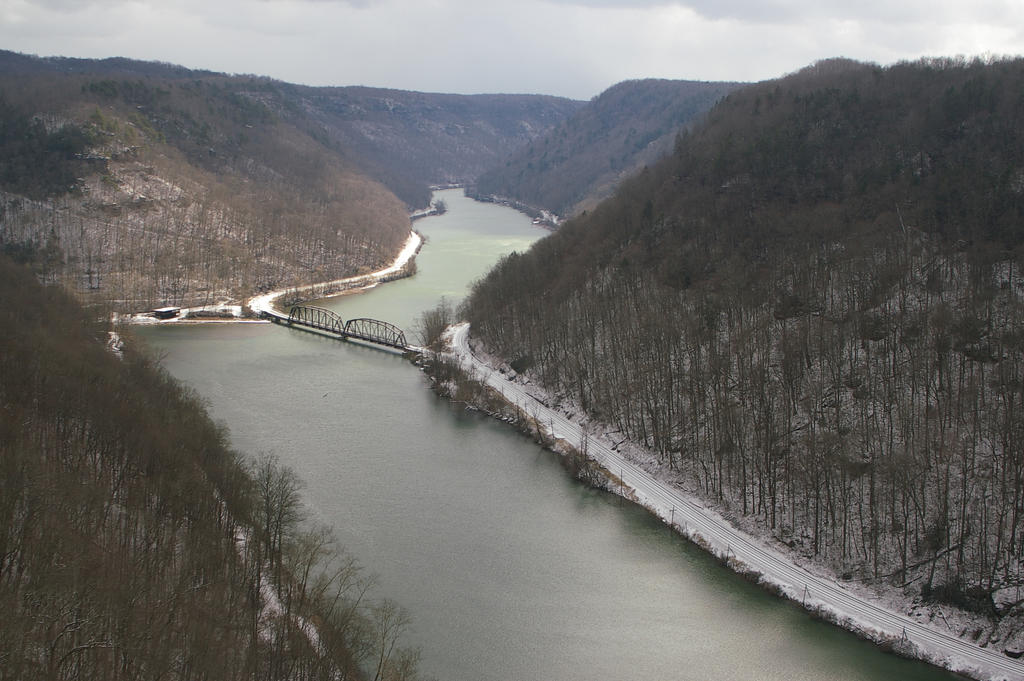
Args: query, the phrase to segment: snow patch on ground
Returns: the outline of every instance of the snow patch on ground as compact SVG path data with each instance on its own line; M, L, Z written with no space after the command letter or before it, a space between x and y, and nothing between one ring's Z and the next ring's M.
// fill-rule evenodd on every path
M266 564L260 578L259 589L261 606L258 618L258 629L261 640L268 642L273 641L275 637L273 630L275 622L285 617L290 617L294 625L309 641L314 650L320 654L324 653L318 629L308 619L296 614L289 615L281 601L278 592L269 581L270 566ZM244 556L248 549L249 538L242 529L237 529L235 533L235 539L240 555Z
M107 349L115 355L119 359L123 359L124 341L116 331L108 331L108 340L106 345Z
M165 319L156 318L151 312L144 312L122 315L115 315L113 322L118 323L141 324L196 323L254 321L245 318L243 306L226 301L202 306L181 308L177 316Z

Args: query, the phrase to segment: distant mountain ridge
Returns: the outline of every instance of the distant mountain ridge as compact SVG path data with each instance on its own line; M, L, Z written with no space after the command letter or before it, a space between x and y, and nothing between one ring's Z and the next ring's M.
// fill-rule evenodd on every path
M625 81L608 89L543 136L527 144L500 165L493 167L479 177L475 188L478 195L504 197L563 215L570 215L595 205L600 200L610 195L621 180L670 152L677 136L739 84L674 80L645 79Z
M360 86L320 87L297 85L264 77L218 73L157 62L145 62L116 57L98 60L58 57L37 57L0 50L0 73L32 77L50 74L128 79L214 82L237 95L257 102L282 120L287 121L360 166L368 174L383 183L413 208L427 205L430 185L473 182L478 175L582 108L585 102L544 95L502 94L466 95L418 92Z
M300 98L308 116L322 128L329 137L364 160L372 173L410 203L414 197L405 195L403 182L415 181L422 185L471 183L482 173L579 110L586 103L568 99L539 95L491 94L472 95L438 94L363 87L296 88L287 88Z
M25 75L48 73L83 74L92 74L103 73L108 75L145 77L178 78L217 76L228 75L207 70L196 70L166 62L134 60L122 57L113 57L101 59L92 59L56 56L39 57L0 49L0 72Z
M120 312L170 304L204 304L242 297L256 291L340 278L384 264L397 253L409 232L408 211L429 205L430 185L470 181L484 168L575 112L584 103L552 97L523 95L445 95L359 87L322 88L294 85L258 76L234 76L164 64L116 58L96 60L0 53L0 248L43 267L46 277L103 304L114 299Z

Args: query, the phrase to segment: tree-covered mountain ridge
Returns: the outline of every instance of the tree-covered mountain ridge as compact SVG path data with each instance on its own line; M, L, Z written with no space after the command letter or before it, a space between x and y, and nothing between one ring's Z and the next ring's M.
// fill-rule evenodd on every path
M882 67L843 60L825 61L787 77L734 90L710 111L705 122L681 136L672 155L624 183L615 196L521 254L507 257L477 285L464 310L476 333L495 351L598 419L657 452L664 473L717 504L740 525L765 533L845 577L901 593L918 617L936 617L936 602L974 612L977 624L960 633L983 645L1023 645L1020 565L1024 546L1024 280L1021 275L1024 214L1024 60L938 60Z
M589 208L610 195L620 181L671 152L677 135L692 125L722 97L740 84L731 83L652 79L625 81L609 88L546 134L524 145L502 164L490 168L477 179L473 191L480 196L501 197L561 215L572 215Z
M408 210L429 204L429 184L462 181L573 112L582 103L551 97L520 95L439 95L367 88L311 88L253 76L234 76L124 59L92 60L33 57L0 51L0 245L18 259L33 261L49 280L60 281L89 300L124 311L164 304L201 304L245 296L254 291L334 279L375 268L393 257L409 233Z

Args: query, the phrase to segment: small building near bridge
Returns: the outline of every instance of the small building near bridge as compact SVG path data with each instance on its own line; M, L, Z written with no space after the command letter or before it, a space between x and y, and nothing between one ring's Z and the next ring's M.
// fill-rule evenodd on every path
M151 313L154 318L161 319L169 319L177 317L180 314L181 308L179 307L168 306L154 309Z

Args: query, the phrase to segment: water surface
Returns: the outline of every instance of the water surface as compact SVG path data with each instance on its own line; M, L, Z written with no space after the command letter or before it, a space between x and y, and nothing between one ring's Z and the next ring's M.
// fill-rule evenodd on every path
M770 596L726 570L642 510L571 481L554 456L504 425L434 397L420 372L396 354L271 325L213 324L146 328L139 332L165 354L164 365L206 398L213 416L229 425L234 446L245 452L273 451L302 477L310 515L333 526L344 545L379 579L378 593L399 601L414 617L408 642L422 648L424 673L450 681L639 679L662 680L917 680L954 678L935 669L886 655L842 630L815 621L794 606ZM523 249L545 233L509 208L469 201L457 190L440 192L450 211L415 223L429 239L418 257L418 275L359 295L320 301L346 318L369 316L391 321L410 331L417 316L445 295L454 301L504 253Z

